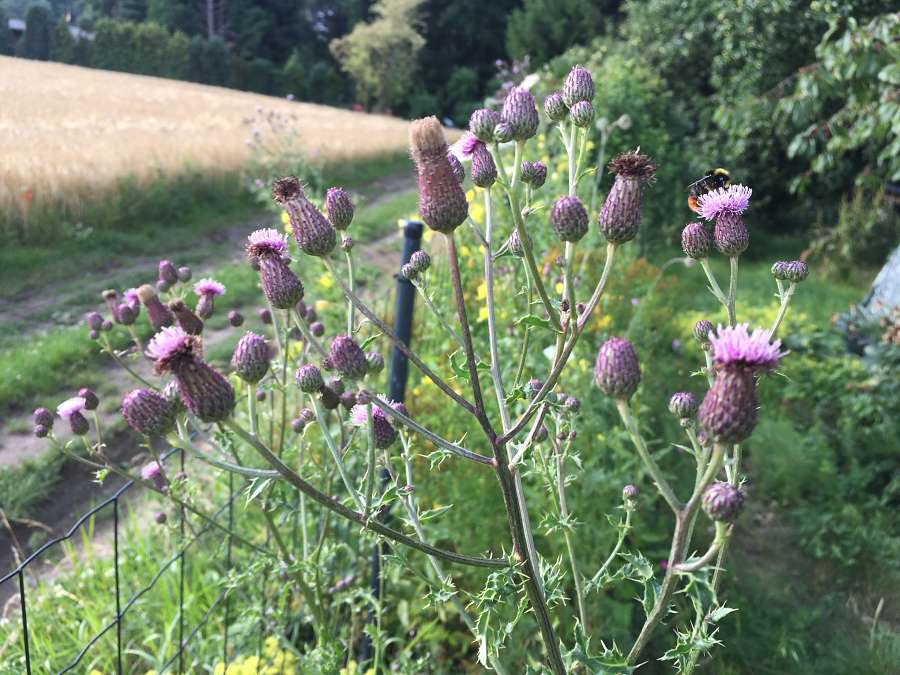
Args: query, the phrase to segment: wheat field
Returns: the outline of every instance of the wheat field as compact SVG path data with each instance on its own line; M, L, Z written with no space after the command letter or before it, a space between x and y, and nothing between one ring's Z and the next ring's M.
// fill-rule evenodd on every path
M295 116L300 146L311 156L330 162L402 151L406 146L407 124L402 120L186 82L0 56L0 210L29 208L51 203L77 206L80 201L101 197L124 177L173 176L188 166L221 173L239 170L251 156L247 142L252 132L245 121L262 111Z

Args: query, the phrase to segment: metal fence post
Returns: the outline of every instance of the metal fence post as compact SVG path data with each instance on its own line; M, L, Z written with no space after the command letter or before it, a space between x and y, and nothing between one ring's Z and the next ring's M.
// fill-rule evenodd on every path
M411 342L415 289L410 281L396 274L396 295L393 331L408 346ZM408 359L395 345L391 351L388 384L388 398L393 401L404 402L408 372ZM423 231L423 223L416 221L406 221L403 228L404 235L400 266L408 263L412 254L420 248ZM371 564L371 591L376 600L380 602L382 585L381 579L382 557L386 548L386 544L377 544L373 549ZM360 651L362 661L372 658L372 641L366 634L363 640ZM390 478L387 470L383 469L381 475L382 487L386 486ZM384 522L389 519L389 513L385 512L381 518Z

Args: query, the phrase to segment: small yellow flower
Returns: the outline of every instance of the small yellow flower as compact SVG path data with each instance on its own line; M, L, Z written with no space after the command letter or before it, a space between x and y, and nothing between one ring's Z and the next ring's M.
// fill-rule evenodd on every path
M557 282L555 286L555 290L557 294L562 294L564 289L564 284L561 282Z
M322 312L326 310L331 306L331 302L326 300L317 300L314 306L317 312Z
M580 370L583 372L587 370L590 364L587 360L582 358L578 360L577 364Z
M471 189L466 192L466 198L469 203L473 202L473 201L475 197L475 193L474 189Z
M469 214L474 221L478 223L483 223L484 221L485 212L483 204L480 202L474 202L470 204L469 210Z
M479 311L477 322L485 322L488 318L488 311L486 306L482 306Z
M477 289L477 300L484 300L486 297L486 293L487 291L485 282L481 282Z
M334 280L329 274L325 273L318 278L318 283L323 289L328 289L334 286Z
M471 254L471 250L468 246L464 245L462 246L461 246L459 250L460 256L464 258L468 258Z

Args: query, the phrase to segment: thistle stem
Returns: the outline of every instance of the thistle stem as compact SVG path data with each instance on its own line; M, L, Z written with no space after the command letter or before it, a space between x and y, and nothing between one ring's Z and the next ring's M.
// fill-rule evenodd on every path
M732 328L736 325L736 302L738 274L738 263L739 259L737 256L729 257L730 265L730 270L729 287L727 307L729 323Z
M583 585L582 579L578 569L572 537L569 527L564 527L564 537L575 587L575 591L578 609L579 619L584 630L588 631L585 609ZM553 444L556 456L556 485L558 496L559 509L561 520L568 521L569 515L566 497L565 482L565 461L567 453L561 451L555 440Z
M362 513L366 512L365 506L355 487L350 480L345 468L340 452L336 446L329 430L321 404L316 397L311 397L315 413L321 432L332 455L339 474L345 486L358 510Z
M354 267L352 253L348 249L345 253L347 264L347 282L348 286L352 291L354 288ZM352 302L348 300L347 307L347 335L353 336L355 329L355 309Z
M448 333L461 349L464 348L463 342L457 331L453 328L440 311L435 306L422 285L413 279L411 282L422 298L427 306L438 320L441 325Z
M731 323L731 311L729 308L729 300L721 289L712 270L707 258L704 258L699 261L709 283L709 288L711 292L722 305L728 313L729 319L729 323Z
M786 290L780 280L777 280L779 291L780 305L778 313L770 330L770 340L774 339L777 332L786 315L789 304L796 287L795 283L791 282Z
M376 466L376 454L374 424L372 404L366 404L367 427L368 462L366 486L365 508L364 513L367 519L370 515L374 493Z
M486 300L489 346L491 358L490 372L500 413L502 426L504 430L509 426L510 420L505 398L505 392L502 380L502 375L498 349L494 300L494 275L492 242L493 244L493 220L491 187L484 190L486 228L484 258L484 280L486 291Z

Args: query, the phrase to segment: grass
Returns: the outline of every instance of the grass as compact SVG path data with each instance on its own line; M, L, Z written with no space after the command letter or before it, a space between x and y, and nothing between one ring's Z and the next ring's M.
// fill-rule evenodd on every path
M74 223L83 222L95 204L116 199L125 179L143 187L159 177L176 180L184 175L186 167L210 177L233 175L244 167L252 154L247 144L255 127L265 132L273 114L295 127L299 150L309 157L345 162L404 151L407 132L404 120L190 83L37 61L0 57L0 100L4 100L4 116L0 126L0 144L5 148L0 164L0 228L30 237L38 227L55 233L48 215Z

